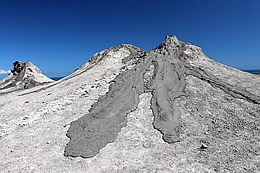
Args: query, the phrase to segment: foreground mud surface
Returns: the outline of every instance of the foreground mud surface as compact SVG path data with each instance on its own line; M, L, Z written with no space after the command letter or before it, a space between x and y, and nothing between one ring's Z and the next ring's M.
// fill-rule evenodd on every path
M0 165L1 172L85 172L93 173L104 172L228 172L260 172L260 122L259 118L260 112L259 96L260 92L260 76L252 75L217 63L207 58L198 47L180 42L175 37L170 37L161 45L152 51L146 52L131 45L121 45L117 47L107 49L94 55L91 60L84 64L71 75L59 81L45 85L0 95ZM78 144L73 137L74 133L72 129L79 132ZM130 105L120 102L122 94ZM84 130L78 126L78 121L87 126ZM115 114L101 114L108 109ZM94 142L100 142L96 148L92 147ZM66 136L67 132L72 135L72 140ZM163 59L165 55L169 56L165 63ZM70 144L73 141L75 147L74 151ZM79 147L84 139L86 145ZM107 120L118 121L116 124ZM172 52L174 57L167 53ZM108 137L106 131L110 130ZM102 109L105 105L106 109Z

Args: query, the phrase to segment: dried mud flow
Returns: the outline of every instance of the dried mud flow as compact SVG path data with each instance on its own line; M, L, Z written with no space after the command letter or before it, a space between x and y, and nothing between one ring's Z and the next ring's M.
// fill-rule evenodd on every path
M146 92L152 92L152 98L150 102L154 117L153 127L162 133L164 141L168 143L172 143L180 141L180 128L182 124L181 115L175 100L181 96L186 96L190 93L185 92L185 78L189 75L196 77L207 82L214 87L218 88L236 98L244 99L253 103L260 104L260 100L259 96L250 93L244 88L233 86L218 79L215 75L200 68L193 66L185 61L184 52L188 44L178 41L174 35L170 37L166 37L165 41L153 50L140 52L132 48L130 56L126 57L122 62L126 63L135 58L135 66L131 69L126 70L118 75L112 82L106 95L99 98L86 115L71 123L70 127L66 135L71 139L65 149L64 155L67 156L88 158L96 155L101 148L114 141L122 127L126 126L127 122L127 114L133 111L137 108L139 101L139 95Z

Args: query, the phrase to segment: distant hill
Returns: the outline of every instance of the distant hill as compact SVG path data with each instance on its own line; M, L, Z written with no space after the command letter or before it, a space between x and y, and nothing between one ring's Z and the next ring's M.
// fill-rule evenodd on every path
M42 74L40 69L37 67L31 62L27 62L23 63L19 61L15 61L13 64L13 68L10 73L6 76L2 76L6 78L0 81L0 92L2 93L11 92L17 90L32 88L32 87L37 86L44 84L55 82L51 79Z
M55 81L57 81L65 77L48 77L51 79Z
M248 72L252 74L260 74L260 70L244 70L242 71Z

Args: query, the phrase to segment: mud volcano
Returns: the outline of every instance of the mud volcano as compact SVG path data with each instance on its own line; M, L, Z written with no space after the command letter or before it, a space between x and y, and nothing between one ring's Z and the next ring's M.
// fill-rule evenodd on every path
M31 62L25 62L23 63L19 61L15 61L13 64L13 69L12 69L10 74L4 79L0 81L0 94L6 94L14 91L32 88L33 87L42 85L54 82L53 80L47 77L43 74L42 73L40 69Z
M211 73L193 65L189 60L196 57L199 48L180 41L174 36L166 37L164 42L151 51L138 51L130 47L131 54L123 60L124 64L134 60L134 67L126 70L118 75L112 82L106 95L99 98L86 115L77 120L72 122L66 135L71 139L65 149L65 156L89 158L95 156L99 150L115 140L122 127L126 126L127 122L127 114L135 110L139 102L139 95L146 92L152 92L152 98L150 102L154 117L153 127L162 133L164 141L168 143L172 143L180 141L180 128L182 125L181 114L175 102L176 98L190 95L185 90L185 78L190 75L207 82L214 87L218 88L236 98L244 99L250 102L259 104L260 100L259 96L250 93L244 88L228 84Z

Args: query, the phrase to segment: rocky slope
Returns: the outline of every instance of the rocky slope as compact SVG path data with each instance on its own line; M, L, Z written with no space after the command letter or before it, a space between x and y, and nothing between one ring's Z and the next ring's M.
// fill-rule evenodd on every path
M12 69L10 74L4 79L0 81L0 94L3 93L11 92L17 90L32 88L32 87L48 83L53 82L53 80L49 78L42 74L39 68L34 65L30 62L23 63L19 61L15 61L13 64L13 69Z
M86 63L69 76L57 82L3 95L0 96L1 101L0 106L0 143L2 147L0 151L0 169L6 172L167 172L258 172L260 168L260 138L259 124L260 106L259 102L260 88L260 77L225 66L211 60L205 56L200 48L180 41L176 37L172 36L166 38L164 42L151 51L144 51L131 45L121 45L117 47L108 49L96 54Z

